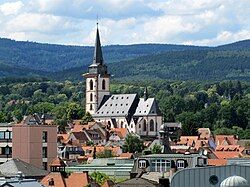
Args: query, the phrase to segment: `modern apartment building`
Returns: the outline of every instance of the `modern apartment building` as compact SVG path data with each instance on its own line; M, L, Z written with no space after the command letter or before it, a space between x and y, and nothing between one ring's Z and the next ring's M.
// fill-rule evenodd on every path
M45 119L41 119L37 114L33 114L35 115L30 115L24 118L24 120L19 124L13 125L13 139L12 141L13 145L12 158L18 158L26 162L43 169L47 170L49 164L57 155L57 126L53 125L49 125L45 124Z

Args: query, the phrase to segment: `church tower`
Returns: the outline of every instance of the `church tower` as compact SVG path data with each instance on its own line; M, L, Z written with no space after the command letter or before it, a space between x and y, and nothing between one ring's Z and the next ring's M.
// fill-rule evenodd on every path
M92 64L90 65L88 69L88 73L87 73L83 75L86 80L86 112L89 112L91 115L96 113L96 112L100 106L101 103L104 96L110 94L109 88L110 80L110 76L107 71L107 67L104 63L102 53L100 38L99 34L98 23L97 25L96 37L95 44L94 55Z

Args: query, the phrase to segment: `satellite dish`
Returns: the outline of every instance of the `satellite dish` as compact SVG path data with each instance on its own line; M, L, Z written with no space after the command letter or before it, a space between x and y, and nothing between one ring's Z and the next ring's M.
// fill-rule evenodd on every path
M203 155L207 156L208 152L209 151L205 150L203 151Z

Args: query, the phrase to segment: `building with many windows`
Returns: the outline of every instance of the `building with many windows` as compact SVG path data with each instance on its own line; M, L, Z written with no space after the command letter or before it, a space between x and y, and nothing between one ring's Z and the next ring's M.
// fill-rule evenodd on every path
M102 122L106 124L111 128L127 128L131 132L139 134L141 136L152 137L156 137L162 123L162 115L156 102L155 98L148 98L148 93L145 87L144 98L139 98L138 94L110 94L110 75L108 71L107 67L103 59L99 31L97 27L95 46L93 62L88 69L88 73L83 75L86 80L86 112L90 113L96 121Z
M0 164L1 164L12 158L12 125L14 124L8 123L0 123Z
M12 139L13 144L12 157L14 158L18 158L39 168L47 170L49 164L57 155L57 126L51 125L46 125L43 120L38 115L34 114L35 115L30 115L24 118L24 120L19 124L13 125L12 129L13 133L13 141Z

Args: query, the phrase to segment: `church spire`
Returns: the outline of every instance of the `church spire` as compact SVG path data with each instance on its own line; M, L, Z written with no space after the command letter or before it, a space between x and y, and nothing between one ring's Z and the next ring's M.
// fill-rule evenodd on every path
M97 23L97 29L96 33L95 48L94 53L93 64L101 64L102 66L103 62L103 59L101 45L100 39L98 25L98 21Z

